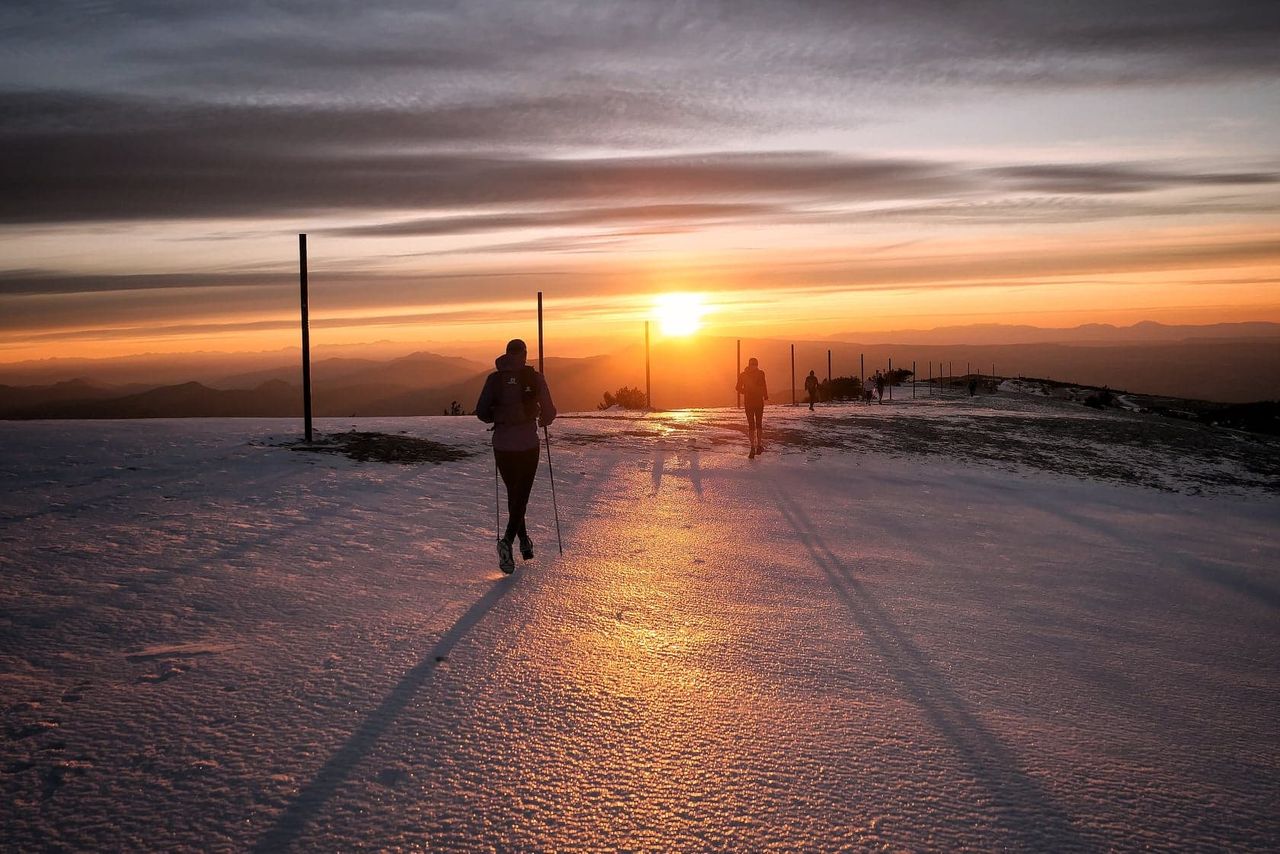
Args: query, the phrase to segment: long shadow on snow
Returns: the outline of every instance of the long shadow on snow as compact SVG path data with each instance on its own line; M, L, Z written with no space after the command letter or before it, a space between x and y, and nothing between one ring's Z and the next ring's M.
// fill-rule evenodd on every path
M446 657L460 640L514 587L513 578L505 578L495 583L442 637L424 659L407 672L384 699L324 764L252 848L253 852L278 852L291 846L347 780L360 762L372 752L381 737L418 693L431 682L440 660Z
M1068 814L1042 785L1020 767L1016 756L969 708L967 703L950 685L844 563L818 535L805 511L775 485L771 486L779 510L795 531L796 537L827 578L893 676L906 690L911 703L915 704L966 765L973 778L990 796L994 821L1009 837L1003 844L988 840L992 847L1010 846L1028 850L1092 850L1098 848L1081 837Z
M1206 558L1189 553L1175 541L1166 541L1161 544L1167 550L1162 554L1156 553L1161 560L1157 566L1171 568L1196 580L1217 586L1272 609L1280 609L1280 591L1262 581L1253 580L1242 570L1229 564L1225 559ZM1055 515L1085 532L1100 534L1118 543L1132 543L1134 539L1133 531L1123 526L1062 507L1051 507L1043 502L1024 499L1028 505L1041 512Z
M521 575L500 580L447 631L423 660L406 673L381 703L316 773L251 849L262 854L284 850L291 846L338 791L361 761L372 752L378 741L416 695L432 682L439 659L446 658L454 646L520 581ZM579 506L589 507L602 486L612 480L612 466L599 473L579 502Z

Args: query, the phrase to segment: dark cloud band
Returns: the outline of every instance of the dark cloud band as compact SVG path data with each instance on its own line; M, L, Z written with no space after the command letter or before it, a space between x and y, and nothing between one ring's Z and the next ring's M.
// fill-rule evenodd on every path
M597 157L542 156L494 153L460 114L487 110L484 106L444 111L255 107L200 108L153 102L63 95L0 94L0 223L33 223L215 218L255 218L349 211L471 209L467 216L370 227L364 233L441 234L537 225L582 225L588 223L690 221L700 218L760 216L784 206L847 205L886 200L920 200L1012 192L1114 194L1203 186L1246 186L1275 183L1274 173L1254 171L1181 171L1144 164L1034 164L989 168L921 159L856 157L804 151L755 152L713 151L700 154ZM583 211L563 210L585 204L597 207Z

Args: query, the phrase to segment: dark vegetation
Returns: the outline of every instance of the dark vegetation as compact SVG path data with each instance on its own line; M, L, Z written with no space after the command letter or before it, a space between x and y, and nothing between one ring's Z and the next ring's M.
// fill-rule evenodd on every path
M1148 407L1149 411L1161 415L1213 426L1266 434L1280 437L1280 401L1264 401L1241 404L1230 404L1172 399L1155 399Z
M406 464L439 463L460 460L472 455L470 451L425 439L404 435L393 435L376 432L351 431L320 438L309 444L303 442L291 444L290 448L296 451L341 454L361 462L377 462Z
M1274 400L1245 403L1227 403L1150 395L1113 390L1106 386L1098 387L1043 379L1018 377L1022 381L1040 384L1060 399L1077 401L1097 410L1125 409L1119 398L1123 396L1128 404L1136 407L1140 412L1212 427L1240 430L1280 437L1280 401Z
M597 405L597 410L604 410L616 405L620 406L624 409L638 410L647 408L647 401L645 393L638 388L623 386L615 393L605 392L601 403Z

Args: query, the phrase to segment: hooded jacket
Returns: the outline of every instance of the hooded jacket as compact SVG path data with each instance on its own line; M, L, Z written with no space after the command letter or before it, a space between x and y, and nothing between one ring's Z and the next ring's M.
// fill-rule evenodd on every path
M493 447L496 451L524 451L539 447L538 426L549 426L557 415L546 381L537 371L526 367L526 357L523 353L509 354L500 355L495 361L496 371L487 378L475 408L475 414L482 422L494 424ZM535 383L536 405L536 417L526 413L524 406L526 377Z

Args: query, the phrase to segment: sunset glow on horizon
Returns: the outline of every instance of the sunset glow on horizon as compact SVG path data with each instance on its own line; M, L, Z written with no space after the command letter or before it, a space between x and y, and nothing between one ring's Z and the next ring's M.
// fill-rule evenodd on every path
M107 4L69 14L57 4L1 12L0 143L9 191L0 198L0 362L158 352L249 352L298 346L297 233L309 234L312 341L319 348L388 341L404 348L497 340L543 290L560 353L587 356L652 317L664 335L750 335L808 339L976 324L1210 324L1280 319L1280 65L1270 35L1277 15L1247 4L1168 4L1157 17L1096 3L947 12L910 2L883 9L836 3L795 15L771 4L749 4L734 14L642 2L505 4L481 0L463 13L447 8L369 13L321 1L302 15L240 3L170 14ZM701 306L652 308L674 290L704 295Z

